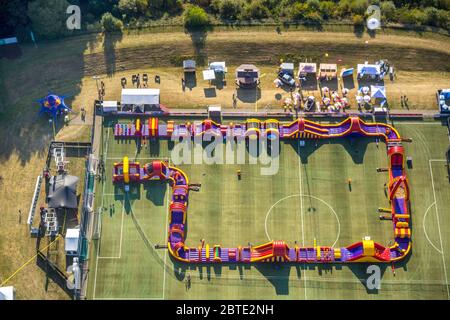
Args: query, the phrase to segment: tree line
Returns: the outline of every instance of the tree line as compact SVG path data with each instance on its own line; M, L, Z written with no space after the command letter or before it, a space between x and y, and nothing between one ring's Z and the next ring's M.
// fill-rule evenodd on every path
M82 31L119 31L125 28L138 28L153 23L183 25L189 28L218 24L236 24L254 21L258 22L319 24L340 21L362 26L368 17L366 11L369 5L379 5L383 23L396 23L412 26L430 26L442 28L446 30L450 30L450 0L0 0L0 20L5 22L0 26L0 35L9 35L13 34L25 37L32 30L37 37L47 39L57 38L77 32L68 30L66 26L67 15L66 10L71 3L80 6L81 12Z

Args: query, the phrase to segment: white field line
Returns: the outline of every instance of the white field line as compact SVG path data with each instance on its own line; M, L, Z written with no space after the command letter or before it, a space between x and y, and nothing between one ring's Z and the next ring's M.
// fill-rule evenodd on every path
M301 196L300 197L300 209L301 223L302 243L303 248L305 245L304 223L303 210L303 196ZM302 175L301 171L302 171L301 161L301 157L299 155L298 158L299 178L299 189L300 195L302 195L303 194L302 189ZM306 274L306 264L305 267L303 274L304 282L305 300L307 300L307 294L306 281L307 283ZM300 152L300 140L298 140L298 146L297 144L298 152L299 154Z
M125 212L125 208L126 207L122 206L122 211L121 226L120 237L119 248L119 252L118 256L112 256L108 257L98 256L98 259L121 259L122 250L123 234L124 220Z
M447 295L450 300L450 292L447 273L447 269L446 267L444 250L443 245L441 230L439 216L439 212L437 203L436 194L434 183L434 179L433 174L432 167L431 163L434 161L434 162L439 161L443 161L435 159L437 160L429 160L429 166L431 178L433 193L434 198L436 215L438 226L438 231L440 243L441 250L442 254L441 253L443 263L445 279L447 291ZM447 160L442 160L445 161Z
M442 254L442 249L438 249L432 242L429 237L427 233L425 224L426 220L426 218L430 210L435 204L435 202L433 202L427 209L424 215L423 219L423 223L422 223L425 236L426 236L426 238L432 247L440 254Z
M96 262L94 278L93 297L94 300L95 298L96 287L97 279L99 254L101 238L101 234L100 237L97 242L97 251ZM105 150L103 155L105 160L106 158L107 160L108 146L110 132L110 128L108 128L107 133ZM105 182L103 182L102 190L102 194L101 207L103 211L104 198L105 188ZM99 217L100 220L102 217L102 212Z

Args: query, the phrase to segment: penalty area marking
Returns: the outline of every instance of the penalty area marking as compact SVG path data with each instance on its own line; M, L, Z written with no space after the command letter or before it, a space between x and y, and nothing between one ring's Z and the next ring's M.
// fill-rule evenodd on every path
M295 197L309 197L313 199L317 200L321 202L327 206L335 216L338 223L338 233L336 238L332 246L330 246L334 248L338 241L340 237L340 232L341 228L340 224L340 220L337 214L331 205L330 206L327 202L320 198L311 195L295 194L294 195L290 195L283 198L274 203L268 211L265 218L265 232L267 237L269 241L273 241L272 240L268 232L267 221L270 214L274 207L284 200Z
M442 254L442 248L440 249L437 248L432 242L429 237L427 233L425 224L426 218L430 210L436 203L434 201L427 209L423 217L423 227L424 233L426 237L426 238L430 244L438 253Z
M435 189L433 173L432 168L432 162L446 162L446 160L444 159L430 159L429 162L429 167L431 179L432 188L433 192L435 207L436 217L437 219L438 231L440 243L442 260L443 263L445 280L447 291L447 297L450 298L450 292L448 280L447 271L443 246L443 242L442 238L440 222L439 216L439 212L437 204L436 192Z

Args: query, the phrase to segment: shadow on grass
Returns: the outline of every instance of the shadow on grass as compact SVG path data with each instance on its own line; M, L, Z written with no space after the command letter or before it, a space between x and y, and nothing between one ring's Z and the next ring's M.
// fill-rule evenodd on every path
M227 268L230 270L238 270L240 281L247 280L247 273L254 269L258 271L274 288L276 295L290 295L289 282L303 280L305 271L317 271L317 275L321 277L325 275L332 274L336 271L340 272L347 267L355 276L360 283L366 290L367 294L378 294L379 290L375 288L370 290L367 283L372 281L368 278L374 273L368 272L368 267L372 265L377 265L380 269L380 280L382 281L384 275L389 266L388 264L365 263L345 264L319 264L315 263L307 264L285 263L264 263L246 264L242 263L234 264L230 263L189 264L178 261L171 257L173 264L173 271L175 278L179 281L185 281L188 274L191 276L197 275L199 280L204 280L209 281L213 278L218 279L222 278L222 269ZM406 265L409 256L397 265ZM255 280L254 276L250 276L248 280Z
M85 76L85 50L97 41L97 35L86 35L54 41L42 41L37 48L29 43L21 45L21 55L12 60L0 59L0 66L2 70L0 76L0 90L2 97L2 103L5 107L0 112L0 161L7 161L13 154L17 154L19 163L23 166L36 154L44 156L48 146L53 137L53 126L49 124L49 119L47 115L38 116L39 105L36 101L51 92L72 97L76 96L81 92L82 81ZM62 115L56 123L55 131L56 135L64 125ZM76 110L77 106L72 106L73 98L66 98L66 104Z
M352 158L353 162L356 164L362 164L364 160L364 156L367 149L368 144L376 141L375 138L364 137L353 135L345 138L337 139L319 139L311 140L305 139L305 144L303 147L299 147L298 141L290 140L284 141L284 143L289 144L297 153L301 160L302 164L307 164L309 156L315 152L322 146L328 144L333 144L342 145L347 152Z

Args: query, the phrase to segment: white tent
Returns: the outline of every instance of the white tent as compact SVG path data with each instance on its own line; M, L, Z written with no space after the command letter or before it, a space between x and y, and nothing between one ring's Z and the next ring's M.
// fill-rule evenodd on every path
M372 85L371 88L371 96L372 98L381 99L386 99L386 95L385 88L384 86L376 86Z
M15 291L13 286L9 286L5 287L0 287L0 301L3 300L14 300L15 298Z
M160 105L160 89L122 89L121 102L122 105Z
M215 74L214 70L203 70L203 79L206 80L211 81L209 80L214 80L215 78Z
M381 73L380 65L372 64L358 64L357 67L357 73L359 78L366 77L378 77L382 74Z
M118 102L116 101L104 101L103 100L102 105L103 112L117 112L118 108Z
M79 237L80 231L79 229L67 229L66 235L65 238L65 248L66 254L76 254L78 250Z
M193 60L184 60L183 63L183 68L185 72L195 72L196 64L197 63Z
M226 67L225 62L211 62L209 65L209 69L214 70L214 72L220 72L225 73L227 72L227 68Z

